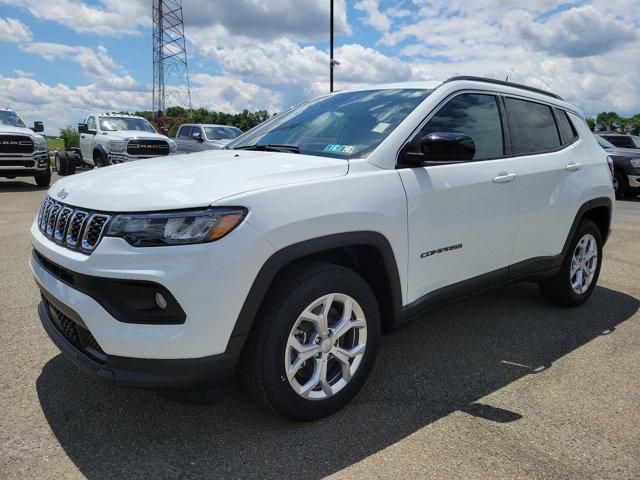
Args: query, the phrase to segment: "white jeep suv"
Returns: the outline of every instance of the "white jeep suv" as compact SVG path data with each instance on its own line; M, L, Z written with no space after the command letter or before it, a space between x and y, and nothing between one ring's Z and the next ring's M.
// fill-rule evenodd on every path
M77 125L80 133L80 147L82 159L87 164L100 167L142 159L169 155L177 152L177 146L175 141L162 134L158 134L155 129L145 118L137 116L120 114L105 114L89 114L84 123Z
M603 246L610 232L614 194L606 153L598 146L579 111L556 95L520 85L471 77L458 77L442 82L422 82L377 86L334 93L295 106L238 137L223 150L194 153L173 159L141 161L88 172L61 180L51 188L30 230L34 249L30 264L43 298L38 311L44 327L57 346L81 369L107 381L156 389L205 388L223 383L236 373L243 376L255 397L270 409L294 420L316 419L335 412L354 397L369 375L380 344L380 335L426 317L431 307L497 285L524 279L538 282L544 298L570 308L586 301L597 285Z

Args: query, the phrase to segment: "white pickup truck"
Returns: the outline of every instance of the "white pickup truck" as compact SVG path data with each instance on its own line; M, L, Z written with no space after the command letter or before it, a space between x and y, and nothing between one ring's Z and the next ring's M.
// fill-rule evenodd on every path
M37 133L43 131L44 127L42 122L34 122L34 127L28 128L22 119L13 110L6 108L0 108L0 177L11 178L33 176L38 186L43 187L49 186L51 176L46 139Z
M61 175L67 175L75 173L75 166L84 164L97 167L102 167L135 160L170 155L177 152L177 147L175 141L162 134L157 133L154 127L143 117L121 114L110 114L91 114L87 116L86 120L78 125L78 130L80 134L80 152L66 152L56 155L56 172Z

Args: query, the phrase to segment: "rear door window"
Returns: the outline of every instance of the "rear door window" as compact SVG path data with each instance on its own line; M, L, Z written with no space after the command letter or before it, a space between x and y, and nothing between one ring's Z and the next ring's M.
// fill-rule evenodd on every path
M540 153L556 149L561 146L560 135L551 108L547 105L515 98L507 97L505 99L511 133L513 153L518 155Z
M578 137L577 132L573 124L565 111L561 110L556 110L558 121L560 128L563 133L563 144L569 144L574 142Z

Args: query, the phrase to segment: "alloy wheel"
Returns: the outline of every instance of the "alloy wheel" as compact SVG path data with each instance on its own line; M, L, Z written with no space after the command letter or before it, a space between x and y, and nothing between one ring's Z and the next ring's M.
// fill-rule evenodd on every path
M593 235L589 234L585 234L576 245L572 258L570 270L570 280L573 291L580 295L586 292L594 279L598 263L598 250L596 241Z
M297 394L309 400L323 400L334 395L344 388L354 376L362 361L366 347L367 337L367 323L362 308L351 296L338 293L332 293L317 299L304 309L295 322L288 338L284 357L286 377L290 385Z

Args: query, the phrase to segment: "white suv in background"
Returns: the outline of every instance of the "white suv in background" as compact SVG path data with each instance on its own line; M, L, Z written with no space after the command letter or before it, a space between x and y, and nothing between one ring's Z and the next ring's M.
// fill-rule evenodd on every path
M227 125L203 124L181 124L178 130L175 139L178 149L178 153L189 153L207 150L213 150L220 149L243 133L239 128Z
M63 179L52 187L30 229L34 249L30 264L43 298L38 311L44 327L57 346L82 370L110 382L158 389L205 388L226 382L234 373L241 375L257 399L270 409L294 420L312 420L334 413L352 399L368 377L379 347L381 333L395 330L414 320L426 318L431 307L494 286L523 279L538 282L544 298L569 308L585 302L595 289L602 260L602 248L610 232L614 195L607 155L596 143L579 110L554 94L516 84L471 77L457 77L446 81L385 85L338 92L295 106L240 136L223 150L199 153L197 161L164 159L120 165Z

